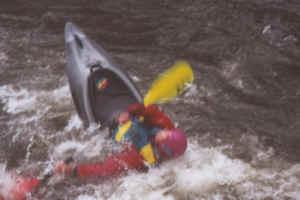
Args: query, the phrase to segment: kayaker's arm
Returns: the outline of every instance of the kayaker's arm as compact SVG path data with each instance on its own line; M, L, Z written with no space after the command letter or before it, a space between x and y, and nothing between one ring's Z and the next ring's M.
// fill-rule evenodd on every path
M142 157L137 150L133 147L126 147L122 152L109 156L104 160L100 162L84 164L72 165L65 165L64 167L58 166L56 172L57 173L63 173L67 175L83 178L106 177L110 177L119 175L122 173L132 169L141 170L146 169L146 166L144 165L144 161Z

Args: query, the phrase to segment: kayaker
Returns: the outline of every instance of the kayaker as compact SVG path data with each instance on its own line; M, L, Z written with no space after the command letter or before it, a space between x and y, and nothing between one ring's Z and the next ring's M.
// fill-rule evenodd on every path
M155 105L150 105L146 107L141 104L134 104L128 108L128 110L120 113L116 118L117 125L113 127L111 137L119 145L123 145L123 149L122 151L109 156L102 161L94 163L82 163L78 164L74 163L68 164L64 162L60 162L56 165L55 170L56 173L83 178L107 177L119 175L131 169L144 170L149 167L157 165L163 161L181 156L185 152L187 145L187 140L185 134L178 129L176 129L170 119Z

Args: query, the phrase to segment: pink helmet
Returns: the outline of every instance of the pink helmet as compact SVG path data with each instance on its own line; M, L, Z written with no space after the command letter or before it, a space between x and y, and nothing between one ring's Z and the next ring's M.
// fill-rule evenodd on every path
M166 159L178 157L184 153L187 147L187 139L185 135L181 130L177 129L174 129L170 130L163 130L163 132L165 132L167 136L160 140L156 142L158 149L159 152L161 157Z

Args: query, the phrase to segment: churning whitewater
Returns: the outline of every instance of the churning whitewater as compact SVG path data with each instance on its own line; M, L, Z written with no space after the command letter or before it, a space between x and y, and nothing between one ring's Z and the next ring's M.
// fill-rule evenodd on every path
M132 171L126 176L112 180L102 180L97 183L80 184L70 181L62 191L47 190L44 195L50 199L59 198L60 194L64 194L64 199L74 198L79 200L100 199L138 199L142 196L146 199L221 199L228 197L243 199L262 199L267 198L278 199L289 198L296 199L299 195L300 164L270 168L255 167L255 163L247 163L242 160L231 158L222 152L232 151L230 146L223 145L207 147L202 146L200 141L205 141L205 135L196 140L193 136L189 138L189 146L185 155L177 159L163 163L159 168L151 168L148 173L141 173ZM98 127L91 127L87 130L83 129L81 121L71 108L66 119L67 123L60 131L48 136L38 131L21 131L13 136L14 140L25 137L36 138L48 145L47 158L44 162L39 163L41 170L47 171L53 167L54 162L67 157L71 155L80 160L89 160L101 158L112 144L105 137L106 132L101 135L92 133ZM65 107L72 108L72 102L66 85L51 91L33 91L25 88L19 89L7 85L0 88L0 95L4 110L12 116L16 116L9 123L14 127L32 126L42 120L46 120L53 109L57 111L56 116L64 112ZM14 181L6 169L6 163L1 163L1 192L5 191ZM273 151L266 152L262 149L257 149L254 155L259 163L271 162L273 158ZM29 143L26 149L27 164L30 164L31 152L35 145L33 139L30 140L34 143ZM66 181L61 179L51 182L47 187ZM254 138L253 148L260 146ZM63 138L62 140L57 139L50 143L54 137ZM34 108L35 112L31 113Z
M159 74L168 68L178 59L187 60L193 68L195 79L189 90L171 102L161 106L164 111L188 136L188 148L184 155L174 160L162 163L159 167L150 169L146 172L129 171L125 176L115 178L86 181L60 176L53 176L36 192L27 199L62 200L80 200L145 199L150 200L163 199L174 200L203 199L226 200L252 199L265 200L300 199L300 139L299 135L300 125L300 34L300 5L298 0L283 1L277 0L231 0L227 1L185 0L178 1L170 0L116 0L112 1L84 0L65 0L59 3L48 0L25 2L21 0L2 0L0 6L0 193L7 193L10 187L15 184L15 175L41 177L50 172L58 161L71 157L77 162L99 161L116 149L108 137L109 133L106 129L99 131L95 124L86 129L77 114L71 95L65 70L66 58L64 39L64 27L67 22L74 22L93 40L101 45L118 65L127 72L141 92L145 94L151 83Z

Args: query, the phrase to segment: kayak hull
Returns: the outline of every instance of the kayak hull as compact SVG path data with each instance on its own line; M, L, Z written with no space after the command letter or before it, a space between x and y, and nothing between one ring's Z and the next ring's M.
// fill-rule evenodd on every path
M94 123L100 124L102 126L110 126L114 123L114 118L122 111L126 110L129 105L143 101L137 88L126 72L116 65L102 47L91 40L73 23L67 23L65 27L65 33L66 55L67 58L66 73L68 77L70 89L75 106L79 116L86 127Z

